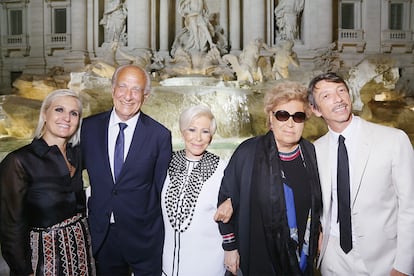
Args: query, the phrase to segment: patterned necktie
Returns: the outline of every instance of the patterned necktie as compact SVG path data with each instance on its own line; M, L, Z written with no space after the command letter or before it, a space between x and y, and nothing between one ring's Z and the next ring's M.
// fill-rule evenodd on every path
M350 199L350 192L349 169L349 165L347 151L346 147L344 143L345 138L341 134L339 137L338 153L337 184L338 208L338 216L340 232L340 243L341 247L346 254L352 249L352 233L351 222Z
M124 145L125 141L124 136L124 130L128 125L124 123L119 123L119 129L120 127L119 133L116 140L114 155L114 173L115 181L116 181L121 171L124 161Z

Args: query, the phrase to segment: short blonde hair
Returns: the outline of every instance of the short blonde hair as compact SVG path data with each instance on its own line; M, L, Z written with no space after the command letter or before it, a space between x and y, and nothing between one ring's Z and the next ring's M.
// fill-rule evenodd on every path
M75 98L78 105L80 119L77 131L73 134L68 143L72 143L72 147L80 143L80 128L82 121L82 108L83 108L81 99L77 93L71 90L67 89L59 89L55 90L46 96L41 106L40 110L38 123L34 133L34 137L38 139L42 137L44 133L44 129L45 121L43 114L48 110L55 99L61 97L69 96Z
M197 106L192 106L184 110L181 114L179 120L179 127L181 132L182 132L187 128L188 128L192 121L200 117L205 116L210 119L211 122L210 127L210 131L211 135L214 135L217 127L215 118L209 107L202 105L195 105Z

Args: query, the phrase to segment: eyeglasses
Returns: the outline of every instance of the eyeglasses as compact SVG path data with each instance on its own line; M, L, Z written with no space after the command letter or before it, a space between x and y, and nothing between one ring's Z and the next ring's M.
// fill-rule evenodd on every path
M306 119L306 114L303 112L297 112L293 114L291 114L288 112L284 110L280 110L272 113L274 114L274 115L278 121L286 121L291 117L292 117L294 122L299 123L303 123Z

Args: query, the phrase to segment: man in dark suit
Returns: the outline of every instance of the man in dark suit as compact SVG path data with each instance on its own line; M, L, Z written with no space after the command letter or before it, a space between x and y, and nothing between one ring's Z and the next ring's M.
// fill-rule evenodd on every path
M160 200L160 195L172 152L171 132L159 123L139 110L150 92L150 79L148 74L141 68L131 65L124 65L117 69L112 78L112 87L113 109L87 118L83 121L81 133L81 144L84 162L84 166L88 171L91 187L91 196L88 202L88 216L92 241L92 248L96 262L98 275L128 275L132 272L136 275L160 275L164 232Z

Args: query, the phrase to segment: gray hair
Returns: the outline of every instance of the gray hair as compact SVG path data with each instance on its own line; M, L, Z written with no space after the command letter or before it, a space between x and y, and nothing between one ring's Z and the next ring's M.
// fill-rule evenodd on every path
M210 132L212 136L215 134L217 126L216 124L216 120L214 116L209 107L202 105L195 105L197 106L192 106L184 110L181 114L179 120L179 127L181 132L182 132L187 128L188 128L192 121L200 117L205 116L210 119L211 122L210 127Z
M67 89L59 89L55 90L46 96L41 106L40 110L38 123L34 133L34 137L39 139L43 136L44 132L45 120L43 115L50 107L53 102L56 98L63 97L67 96L75 98L77 102L79 110L79 115L80 119L77 131L73 134L68 143L72 143L72 147L80 143L80 128L82 121L82 108L83 108L81 100L79 96L75 91Z
M118 78L121 71L125 69L130 67L135 68L143 72L144 75L146 80L144 90L144 94L149 94L151 90L151 80L150 76L147 71L140 67L132 64L125 64L127 65L122 65L117 68L114 73L112 77L111 82L112 89L114 89L118 81Z

